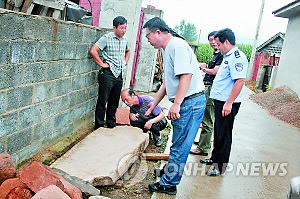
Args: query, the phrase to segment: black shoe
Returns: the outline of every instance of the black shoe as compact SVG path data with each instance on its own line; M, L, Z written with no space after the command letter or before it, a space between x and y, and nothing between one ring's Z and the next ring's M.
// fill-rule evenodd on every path
M200 163L210 165L214 164L212 163L214 162L210 159L200 159Z
M162 141L160 137L158 139L153 142L155 142L155 146L160 147L162 145Z
M157 183L153 183L148 185L149 189L151 192L164 193L171 195L176 195L177 191L177 190L176 186L167 187L159 184L159 182L155 182Z
M116 125L107 125L107 128L112 128L116 127Z

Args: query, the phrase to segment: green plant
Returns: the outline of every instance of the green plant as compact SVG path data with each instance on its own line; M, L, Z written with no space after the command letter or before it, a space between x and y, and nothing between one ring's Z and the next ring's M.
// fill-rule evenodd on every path
M248 44L237 44L237 47L243 52L244 52L247 58L248 62L250 61L252 50L252 45Z
M266 86L266 90L267 92L272 90L272 88L269 84L267 85Z

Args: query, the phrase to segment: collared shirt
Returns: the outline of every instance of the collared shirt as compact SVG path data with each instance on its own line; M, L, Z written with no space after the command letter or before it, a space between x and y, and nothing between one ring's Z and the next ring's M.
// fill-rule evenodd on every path
M208 69L212 69L217 65L221 65L223 59L223 55L221 54L219 50L215 51L211 60L208 65ZM203 81L208 83L208 85L212 85L213 81L215 77L215 75L211 75L206 73L204 77Z
M150 96L138 96L139 102L140 102L139 105L135 105L131 107L130 108L130 113L139 113L139 117L144 118L142 119L148 120L154 118L160 114L162 112L163 112L162 108L158 105L155 107L149 116L145 116L146 111L149 109L149 104L154 101L154 98Z
M115 77L116 77L117 79L124 69L126 64L125 61L125 54L128 49L128 42L126 37L124 36L121 38L119 40L113 32L106 34L99 39L96 43L96 44L100 49L102 53L103 59L103 61L108 63L110 65L110 69Z
M223 59L213 83L211 91L210 98L211 98L222 101L227 101L229 97L230 96L236 80L239 79L246 79L247 70L248 66L248 61L244 53L237 48L236 46L235 48L231 49L228 53L224 54ZM241 96L242 90L236 99L234 102L241 102Z
M178 88L180 75L185 74L192 74L192 77L188 91L185 97L198 93L204 90L204 85L202 79L201 73L199 69L199 64L195 55L193 51L186 41L177 37L173 37L173 38L169 40L163 55L164 69L164 77L166 88L166 92L169 100L171 101L175 98Z

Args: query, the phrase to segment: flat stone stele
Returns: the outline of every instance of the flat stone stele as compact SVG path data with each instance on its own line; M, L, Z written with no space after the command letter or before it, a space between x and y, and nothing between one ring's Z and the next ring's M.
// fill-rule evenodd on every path
M60 169L72 176L75 176L96 186L100 186L113 185L130 167L142 154L149 142L149 135L143 132L141 129L129 126L118 126L112 129L106 128L100 128L94 131L51 165L51 167Z

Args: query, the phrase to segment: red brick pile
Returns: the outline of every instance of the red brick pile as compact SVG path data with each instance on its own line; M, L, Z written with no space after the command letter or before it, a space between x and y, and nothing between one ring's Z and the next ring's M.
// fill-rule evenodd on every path
M82 194L80 190L66 181L65 179L55 172L49 167L36 162L31 163L30 165L24 168L17 174L16 171L16 167L12 160L10 155L6 154L0 154L0 199L51 199L55 198L66 199L82 199Z

